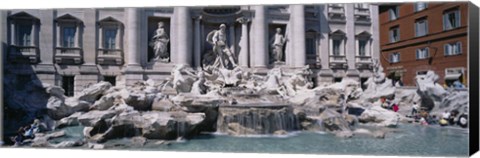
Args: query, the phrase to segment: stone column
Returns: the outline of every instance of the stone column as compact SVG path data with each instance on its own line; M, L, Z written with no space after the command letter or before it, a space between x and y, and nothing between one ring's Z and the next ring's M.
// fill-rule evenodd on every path
M379 15L374 13L378 13L378 5L369 4L371 11L369 12L374 14L370 14L372 22L371 32L372 36L372 45L371 54L370 54L373 59L380 59L380 54L379 39L380 41L379 34Z
M125 83L127 86L131 85L136 82L143 80L143 71L141 65L141 52L139 47L140 43L141 35L139 29L141 25L140 18L141 13L141 9L137 8L126 8L127 19L126 32L127 41L126 39L127 49L126 53L128 58L126 59L127 63L125 71Z
M201 68L201 42L202 42L200 30L200 24L201 16L195 16L197 17L193 17L194 21L194 67L199 68Z
M91 17L84 20L83 25L85 26L82 32L80 32L81 25L78 25L76 34L80 36L76 39L81 39L78 44L83 50L83 55L84 63L80 67L80 75L75 77L75 84L82 86L75 87L75 91L81 92L85 88L83 85L93 84L98 83L100 78L99 71L96 65L96 50L97 52L96 45L97 41L96 37L97 19L96 9L85 9L85 17ZM102 31L97 33L102 34Z
M38 30L40 30L38 36L38 45L36 45L41 51L39 55L40 60L39 64L35 65L35 71L36 75L41 82L50 84L55 86L56 80L55 73L56 71L53 62L54 55L56 50L55 47L58 46L55 42L55 36L54 38L55 33L59 36L59 28L56 25L56 23L53 23L55 16L55 12L52 10L40 10L38 18L42 20ZM57 40L59 44L61 40L57 37L56 42ZM43 21L51 21L49 22L42 22ZM58 30L57 33L54 29Z
M348 71L347 69L346 77L356 79L358 79L359 73L355 65L356 49L355 26L355 19L354 14L355 10L354 5L353 3L349 4L345 4L346 27L346 31L345 50L345 54L347 61Z
M5 46L7 41L7 27L6 23L7 25L6 15L7 17L6 11L0 11L0 24L3 24L1 25L0 26L0 52L2 55L2 59L1 59L3 64L0 64L0 69L3 70L3 67L6 60L5 59L7 51ZM3 121L3 116L4 102L3 97L1 97L0 100L0 145L1 147L4 143L3 138L4 133L3 132L4 128ZM1 84L0 87L1 90L2 88L2 91L0 91L0 96L4 96L3 95L3 84ZM3 83L3 73L0 73L0 82Z
M191 22L191 18L189 12L189 8L187 7L176 7L174 11L175 16L178 23L177 27L178 29L177 33L178 35L177 42L178 56L176 63L178 64L182 64L191 65L192 51L192 39Z
M96 53L96 36L95 36L97 25L96 20L97 22L96 14L96 10L94 9L86 9L85 12L85 17L91 17L85 19L84 22L85 28L84 26L83 41L83 47L84 53L83 57L85 62L84 65L95 65ZM104 33L98 32L100 36ZM79 31L80 27L77 27L77 31ZM77 34L81 35L80 32L77 32ZM100 45L101 45L103 41L100 41Z
M265 15L265 7L262 5L257 5L259 6L254 6L255 12L255 17L253 23L256 37L254 41L254 47L253 66L256 67L266 67L267 63L268 56L267 43L266 43L268 40L267 29Z
M292 33L293 38L292 39L293 44L294 62L293 61L294 67L303 67L306 63L306 58L305 37L305 15L304 6L302 5L290 5L291 9L292 25L293 32Z
M333 72L330 68L329 61L329 52L330 54L329 47L329 42L330 44L329 35L330 31L328 22L326 18L319 18L320 20L320 31L322 38L320 38L320 46L321 52L320 50L321 70L318 72L317 77L317 85L319 85L322 83L329 83L333 81ZM328 17L328 5L324 5L320 7L322 16L324 17Z
M127 40L128 48L127 52L128 54L128 58L127 67L131 67L131 68L135 67L139 68L140 66L140 55L141 57L139 50L139 38L140 34L139 29L140 22L139 19L140 13L140 9L136 8L128 8L126 9L127 17L127 24L126 28L127 34Z
M248 23L250 20L244 17L238 19L236 20L242 24L242 28L240 42L240 50L238 60L238 65L244 67L248 67L248 57L249 59L248 52L249 54L248 45Z

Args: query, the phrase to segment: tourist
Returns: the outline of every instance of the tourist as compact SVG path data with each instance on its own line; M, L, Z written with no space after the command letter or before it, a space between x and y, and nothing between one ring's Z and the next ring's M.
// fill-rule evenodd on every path
M411 112L411 116L413 116L418 113L419 106L418 105L416 102L413 102L412 111Z
M399 105L397 103L393 103L392 108L393 111L396 112L399 110Z
M421 117L419 123L420 121L420 124L425 126L429 124L428 123L425 118L426 117Z
M34 138L33 127L29 125L28 125L24 127L24 135L25 139L32 139Z
M448 121L446 119L442 118L441 120L440 118L439 125L442 126L447 126L448 125Z
M24 128L20 127L17 131L17 135L13 138L14 143L15 142L14 146L19 146L23 144L23 140L25 139L24 136Z
M450 115L448 119L447 119L450 125L454 125L457 121L457 115L459 114L458 110L452 110L450 113Z
M428 121L427 119L428 124L438 124L438 120L439 121L437 117L435 116L437 115L431 115L433 116L429 117Z
M462 113L464 114L460 115L457 123L460 127L464 128L468 127L468 114L466 113Z
M448 120L450 117L450 113L446 110L442 115L442 119Z

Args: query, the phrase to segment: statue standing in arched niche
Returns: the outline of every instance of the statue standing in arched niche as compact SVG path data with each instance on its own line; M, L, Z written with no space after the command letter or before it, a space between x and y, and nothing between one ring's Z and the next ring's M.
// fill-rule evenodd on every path
M289 40L281 34L282 29L281 28L277 28L276 31L276 33L272 39L270 40L272 52L272 55L274 59L274 62L281 62L283 57L283 50L284 44Z
M214 30L210 32L207 36L207 42L211 44L213 48L213 53L216 57L215 61L213 65L215 67L223 68L227 68L228 63L230 63L233 67L233 68L237 66L237 65L234 59L234 55L227 44L227 38L225 28L226 30L226 26L225 24L221 24L218 30Z
M153 48L154 52L154 57L153 55L152 61L158 61L165 62L169 62L170 58L170 53L169 55L168 49L169 37L164 28L164 23L159 21L158 26L150 42L150 46Z

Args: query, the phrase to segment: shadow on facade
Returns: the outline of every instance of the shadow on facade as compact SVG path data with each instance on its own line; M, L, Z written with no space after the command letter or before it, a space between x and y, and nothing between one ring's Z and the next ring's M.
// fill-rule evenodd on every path
M21 50L12 47L4 43L2 43L4 50L3 74L4 76L3 81L4 119L4 133L3 137L6 145L13 144L10 137L15 135L19 128L23 127L30 124L37 118L42 120L46 113L46 107L49 97L42 85L42 83L35 72L35 67L29 63L31 58L22 55ZM11 54L12 50L17 52Z

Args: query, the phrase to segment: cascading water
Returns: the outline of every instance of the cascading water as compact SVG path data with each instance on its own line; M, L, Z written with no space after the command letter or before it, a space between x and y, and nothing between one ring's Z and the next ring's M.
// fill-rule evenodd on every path
M233 135L245 135L268 134L272 134L278 131L292 131L300 129L298 118L294 115L293 110L290 106L286 105L240 105L236 106L221 106L219 109L219 115L217 123L217 132L223 133L227 133Z

